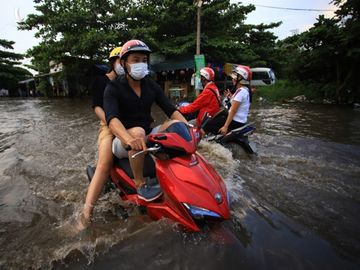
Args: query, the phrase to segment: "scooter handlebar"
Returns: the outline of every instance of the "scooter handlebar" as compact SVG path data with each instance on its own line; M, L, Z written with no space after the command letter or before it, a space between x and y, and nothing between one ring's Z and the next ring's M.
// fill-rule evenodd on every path
M155 144L153 147L150 147L145 150L140 151L131 156L132 159L135 159L138 155L149 152L155 152L161 149L161 146L159 144ZM130 149L131 151L131 146Z

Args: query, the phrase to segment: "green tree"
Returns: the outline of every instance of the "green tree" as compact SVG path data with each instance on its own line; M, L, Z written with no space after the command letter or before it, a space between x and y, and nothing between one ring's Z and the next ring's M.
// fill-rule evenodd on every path
M276 27L281 23L254 25L245 25L246 16L256 8L252 5L243 6L241 3L231 4L229 0L204 0L201 9L201 53L205 54L206 58L211 61L244 63L249 65L260 63L259 59L272 55L269 51L275 44L276 37L272 33L266 30ZM135 33L145 38L150 43L152 48L166 56L177 56L187 54L195 54L196 38L196 19L197 21L196 9L192 1L166 0L146 0L144 1L139 1L140 5L133 10L133 17L139 18L129 27ZM261 64L267 64L275 62L275 58L271 60L262 60ZM139 20L142 24L137 24Z
M1 84L0 86L7 89L12 90L17 86L18 82L32 76L31 73L25 69L21 68L22 67L16 66L21 64L20 60L23 60L23 55L9 51L13 49L14 42L3 39L0 39L0 80Z
M118 46L121 41L129 37L125 28L126 16L125 7L133 1L116 0L112 1L108 0L34 0L38 14L30 14L25 21L19 24L19 29L24 30L28 30L37 29L35 36L42 39L41 43L29 50L28 54L34 57L34 63L42 70L46 69L49 63L49 59L60 62L65 56L82 57L98 60L106 57L111 48Z
M358 68L360 64L360 23L359 19L360 15L360 1L354 0L341 1L339 0L332 1L340 8L336 12L338 22L341 32L341 42L337 56L338 62L338 72L337 76L338 82L336 93L337 99L339 102L348 101L355 101L360 102L360 78L358 75Z
M278 43L282 57L283 68L282 72L288 79L300 81L301 83L311 85L318 94L320 96L333 99L338 103L354 102L355 100L360 98L359 93L359 78L357 70L360 63L360 49L358 44L360 44L359 1L340 1L333 1L338 7L335 17L330 19L323 16L319 16L316 23L307 31L301 34L286 39Z
M186 0L90 0L34 0L38 14L32 14L20 25L20 29L26 30L37 29L36 36L42 38L42 43L28 52L34 59L34 63L44 68L48 66L48 59L60 61L66 55L77 57L87 57L91 59L104 59L111 48L131 38L140 38L149 44L154 52L159 52L166 56L182 55L195 53L196 17L196 8L192 1ZM206 54L207 59L212 60L238 62L248 64L257 63L261 58L270 54L265 52L273 43L274 36L265 31L278 25L276 24L255 26L251 25L245 25L244 21L248 13L256 8L252 5L230 4L230 0L203 0L202 13L201 52ZM254 44L255 37L260 43ZM259 48L264 45L263 51ZM254 37L249 39L248 35Z
M273 33L267 30L280 26L281 22L276 23L272 23L268 25L263 24L257 25L253 25L249 31L249 33L247 36L247 43L254 53L253 54L253 59L250 60L252 66L267 66L272 67L275 71L280 69L279 55L278 51L276 47L276 43L277 37Z

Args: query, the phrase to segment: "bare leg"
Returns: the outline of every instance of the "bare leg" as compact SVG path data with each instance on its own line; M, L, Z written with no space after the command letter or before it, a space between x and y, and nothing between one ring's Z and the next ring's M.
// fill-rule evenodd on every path
M143 172L144 164L144 154L139 155L134 159L131 158L131 154L132 155L136 153L136 151L129 151L129 159L130 165L132 169L134 176L134 180L137 187L141 186L144 182Z
M134 159L130 157L138 151L129 151L129 160L134 176L134 180L137 187L141 186L145 181L144 180L143 174L144 168L144 159L145 155L143 154L139 155ZM133 137L146 139L145 138L145 131L141 128L135 127L137 128L132 128L128 130L128 131Z
M108 176L109 176L111 168L113 162L112 145L112 137L108 137L101 141L99 148L99 156L95 173L89 185L86 197L84 208L82 212L81 219L80 221L85 228L90 221L94 206L100 194Z

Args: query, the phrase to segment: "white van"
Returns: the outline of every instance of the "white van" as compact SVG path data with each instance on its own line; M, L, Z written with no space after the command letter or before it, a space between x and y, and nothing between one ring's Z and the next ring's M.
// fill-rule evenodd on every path
M257 67L255 68L251 68L252 74L251 86L263 86L270 85L274 84L276 80L275 75L272 69L270 68L261 67Z

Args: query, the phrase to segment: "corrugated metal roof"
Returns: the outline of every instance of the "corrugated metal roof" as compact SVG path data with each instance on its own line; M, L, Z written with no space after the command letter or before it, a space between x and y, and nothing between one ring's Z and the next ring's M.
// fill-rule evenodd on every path
M34 81L34 78L29 78L31 79L22 80L24 81L19 81L18 84L24 84L29 82Z

